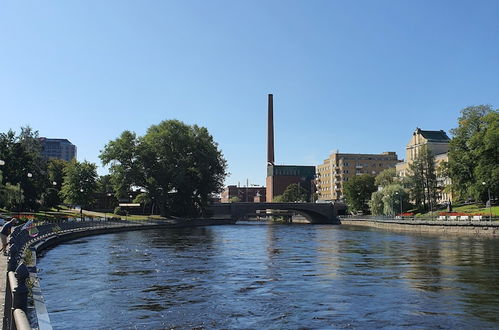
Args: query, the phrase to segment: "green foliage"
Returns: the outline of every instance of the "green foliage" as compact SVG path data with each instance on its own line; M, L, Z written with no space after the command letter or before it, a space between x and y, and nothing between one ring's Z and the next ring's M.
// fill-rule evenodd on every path
M4 185L0 185L0 207L8 209L14 209L15 206L24 201L24 195L22 190L19 184L15 185L11 185L9 182Z
M55 207L62 203L61 199L59 195L59 191L55 188L48 188L44 193L42 196L42 203L44 207L49 208Z
M383 214L388 215L395 215L403 212L410 206L409 201L409 195L400 184L393 184L383 188L382 192L383 196L382 198L383 204Z
M282 195L277 195L279 196L274 196L273 201L273 202L277 203L284 202L283 199Z
M233 203L231 202L240 202L241 200L238 196L234 196L230 198L229 201L229 202Z
M298 184L290 184L285 190L283 194L279 196L276 196L273 201L276 202L303 202L307 201L307 190L302 187Z
M369 206L371 211L373 215L395 215L405 211L411 207L409 199L409 195L402 185L398 183L394 183L384 187L381 191L377 191L373 193L369 202Z
M461 111L461 116L458 120L459 126L452 130L453 137L450 144L448 171L452 181L452 191L455 197L460 200L473 199L485 201L487 198L488 188L491 188L492 195L497 196L499 192L499 117L498 110L493 110L489 105L481 105L466 108ZM486 182L485 186L481 182Z
M80 162L73 160L64 168L64 182L61 193L65 203L75 205L80 205L82 208L91 206L93 199L93 195L97 188L97 174L96 165L86 161Z
M409 167L409 174L406 181L406 184L411 193L411 199L414 200L417 208L422 211L427 211L436 207L436 203L438 190L436 173L435 169L434 156L431 151L427 146L423 146L418 149L418 153L416 157Z
M168 120L150 127L145 136L137 138L134 132L124 131L119 138L108 143L101 153L100 157L104 165L110 165L111 179L118 195L126 195L132 186L140 187L146 191L159 207L161 215L194 216L205 215L211 194L221 191L226 173L226 162L221 152L206 128L200 127L196 125L190 126L176 120Z
M471 137L470 143L473 147L473 153L476 158L476 166L474 170L474 176L478 181L471 185L470 193L475 200L484 202L488 200L488 191L490 188L491 196L499 196L499 112L495 111L487 114L483 117L482 125L482 129Z
M55 159L51 159L47 161L47 168L48 180L50 181L50 185L55 189L59 191L61 190L63 182L64 176L64 170L68 163L68 162L64 160ZM55 185L53 184L55 181Z
M377 189L375 185L375 179L373 176L366 174L351 177L344 185L344 193L349 210L353 213L363 212L364 213L368 213L369 209L368 202L370 200L371 196Z
M39 204L40 196L48 186L46 170L46 161L42 159L40 152L41 148L41 144L38 138L38 132L33 130L28 126L22 128L18 136L14 131L10 130L6 133L0 133L0 159L6 162L1 168L3 175L3 185L9 183L13 186L20 185L23 195L19 208L25 210L35 210L39 208Z
M384 213L384 207L383 196L384 196L382 191L376 191L372 193L370 201L368 202L370 210L373 215L383 215Z
M140 164L143 163L139 159L139 150L140 143L134 132L128 131L126 130L115 140L109 142L101 152L99 157L104 165L110 165L110 180L116 193L116 197L121 198L127 197L133 184L149 175L141 172L140 168L142 167L142 172L146 171L145 164ZM154 172L155 169L148 169L147 171ZM155 173L157 175L157 169Z
M126 215L126 211L119 206L115 207L115 208L113 213L117 215Z
M99 176L97 180L97 192L105 194L112 192L114 190L112 182L112 176L110 175L102 175L104 176Z
M395 168L388 168L379 173L375 178L375 185L378 186L385 187L390 185L396 182L397 181L397 177Z

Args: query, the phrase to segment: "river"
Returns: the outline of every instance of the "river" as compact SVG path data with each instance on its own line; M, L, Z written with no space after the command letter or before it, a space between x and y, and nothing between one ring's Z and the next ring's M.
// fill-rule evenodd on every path
M54 329L158 329L171 328L186 329L197 328L291 329L308 328L316 329L429 328L499 328L499 283L497 279L499 260L499 240L464 236L447 236L385 231L376 228L330 225L282 225L261 223L191 228L138 231L88 237L60 245L45 252L39 263L42 290Z

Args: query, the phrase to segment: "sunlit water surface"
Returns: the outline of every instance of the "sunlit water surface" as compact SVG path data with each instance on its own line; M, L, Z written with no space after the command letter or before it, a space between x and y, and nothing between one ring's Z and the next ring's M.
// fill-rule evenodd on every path
M139 231L89 237L58 246L48 251L39 262L42 289L54 329L91 329L234 328L257 329L339 328L488 328L499 327L499 282L497 275L499 260L499 240L437 235L428 236L345 226L321 225L293 225L239 224L229 226Z

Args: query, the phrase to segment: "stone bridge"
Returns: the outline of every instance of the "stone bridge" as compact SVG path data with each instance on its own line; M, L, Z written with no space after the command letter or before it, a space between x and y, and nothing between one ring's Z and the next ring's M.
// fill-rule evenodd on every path
M213 212L213 216L230 215L235 220L243 219L246 215L253 215L257 213L257 211L275 210L294 211L304 216L312 223L323 223L338 224L340 223L337 217L337 213L334 205L329 203L257 203L235 202L233 203L220 203L214 204L208 208Z

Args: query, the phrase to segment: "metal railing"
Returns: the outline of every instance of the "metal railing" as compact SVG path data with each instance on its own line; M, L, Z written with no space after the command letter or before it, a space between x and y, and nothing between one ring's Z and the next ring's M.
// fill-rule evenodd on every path
M84 219L70 219L36 222L36 231L30 233L29 228L25 228L21 225L13 229L12 233L9 237L9 244L7 264L7 278L5 288L5 300L3 322L3 330L18 329L32 329L28 317L28 299L29 289L27 285L27 280L30 276L30 270L24 259L27 249L36 254L36 249L30 247L54 237L58 237L73 233L89 233L101 229L109 228L144 227L144 225L156 225L163 222L159 221L143 221L137 222L111 218L106 219L102 218L88 218ZM35 266L31 271L36 272ZM46 328L51 329L50 325Z

